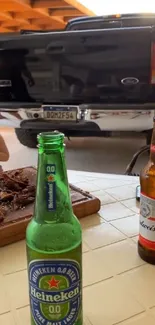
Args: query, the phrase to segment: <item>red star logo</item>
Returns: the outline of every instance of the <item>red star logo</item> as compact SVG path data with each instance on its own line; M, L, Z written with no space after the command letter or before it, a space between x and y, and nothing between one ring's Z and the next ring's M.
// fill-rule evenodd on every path
M52 280L47 281L49 285L50 290L52 288L54 288L59 289L59 285L60 281L55 279L53 275L51 279Z
M51 175L48 176L48 181L53 181L54 179L55 178Z

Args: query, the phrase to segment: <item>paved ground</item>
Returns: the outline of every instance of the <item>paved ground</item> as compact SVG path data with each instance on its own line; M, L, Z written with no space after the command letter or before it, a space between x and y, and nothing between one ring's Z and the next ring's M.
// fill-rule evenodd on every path
M141 146L145 145L145 139L139 135L128 138L106 138L108 139L100 138L72 138L71 141L66 140L66 150L67 168L74 170L81 170L95 172L112 173L123 174L132 156ZM7 129L1 128L1 133L4 137L8 146L10 154L10 158L8 162L4 163L3 164L4 169L9 169L31 165L37 165L37 150L27 148L21 145L17 139L12 129ZM139 172L140 170L145 164L148 159L148 155L144 155L146 156L141 157L136 165L134 171Z

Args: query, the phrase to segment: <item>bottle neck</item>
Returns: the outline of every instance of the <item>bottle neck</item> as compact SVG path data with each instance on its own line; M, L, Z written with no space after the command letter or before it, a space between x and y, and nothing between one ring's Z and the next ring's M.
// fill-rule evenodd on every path
M150 158L151 162L155 164L155 123L154 121L154 126L152 134L152 137L150 149Z
M39 149L38 160L38 168L37 181L36 198L35 203L34 218L40 223L65 223L69 222L73 214L69 190L65 161L64 156L64 146L63 146L50 150L42 148Z

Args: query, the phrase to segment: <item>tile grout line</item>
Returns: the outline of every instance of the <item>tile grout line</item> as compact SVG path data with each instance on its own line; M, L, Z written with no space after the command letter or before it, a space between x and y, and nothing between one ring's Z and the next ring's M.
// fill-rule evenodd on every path
M17 307L16 310L21 310L21 309L31 306L28 304L26 305L25 305L21 307Z
M16 317L16 309L14 308L10 311L13 313L13 317L15 324L16 325L18 325L18 321Z
M128 239L128 237L124 238L118 240L111 243L109 243L105 245L103 245L99 247L93 248L92 251L93 251L103 248L108 247L112 245L114 245L118 243L122 242Z
M90 325L94 325L90 320L88 316L86 316L88 320Z
M99 283L103 282L106 283L104 282L114 278L116 276L111 276L109 277L108 277L104 279L97 281L99 282L94 282L85 286L83 286L83 289L89 288L94 286L95 285L99 284Z
M8 311L0 313L0 316L7 315L5 314L9 314L13 311L11 310Z
M21 269L19 270L13 271L10 273L4 273L3 276L9 276L9 275L18 273L23 271L27 271L27 268L23 268L25 269Z
M129 272L130 274L130 272L140 268L146 265L145 261L143 264L135 266L134 267L124 271L117 274L115 275L117 276L125 274Z
M99 282L94 282L85 286L83 286L83 290L84 289L91 287L100 283L105 283L105 281L106 281L117 278L118 277L121 275L124 275L122 274L127 273L133 271L146 265L146 263L138 266L136 266L132 268L127 270L120 273L118 273L104 279L97 281ZM146 307L143 306L145 309L146 311ZM141 303L138 301L137 299L138 303ZM152 306L151 308L153 308Z
M129 320L131 320L135 318L135 317L146 313L146 309L145 311L143 311L134 315L130 316L132 317L126 318L123 320L119 322L112 323L111 325L119 325L120 323L120 325L125 322Z
M135 211L131 209L133 208L127 207L124 203L124 201L127 201L131 199L126 199L128 200L122 200L122 205L131 210L133 211ZM136 208L140 210L140 207L135 206L138 207ZM137 203L136 198L135 199L136 202L134 203ZM133 198L131 198L132 201Z
M108 246L114 245L118 243L120 243L127 240L128 240L132 239L126 236L126 238L121 239L117 241L107 244L103 246L104 245L94 248L89 248L91 249L89 250L93 252L96 250L102 249L103 248L104 249L106 247L110 247ZM89 251L87 251L85 252L82 253L85 254L89 252ZM132 244L137 244L134 242L132 242ZM85 242L87 246L88 246L87 242Z
M134 234L130 237L126 234L121 231L123 230L121 230L114 225L113 224L112 225L110 221L110 225L112 226L117 230L124 235L129 239L131 239L133 237L138 235L139 234ZM119 220L121 219L117 219L115 220Z
M134 213L131 215L126 216L117 218L118 219L113 219L109 220L103 219L105 220L109 223L113 222L113 221L125 219L133 216L137 214L135 213L132 211L130 211ZM102 216L101 217L102 219Z

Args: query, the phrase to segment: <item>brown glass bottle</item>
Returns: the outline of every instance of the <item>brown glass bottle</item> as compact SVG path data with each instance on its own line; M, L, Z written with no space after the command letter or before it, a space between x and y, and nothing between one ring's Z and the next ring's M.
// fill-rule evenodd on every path
M140 208L140 218L139 233L138 248L138 252L141 258L147 262L155 265L155 118L154 120L154 125L151 144L150 149L150 158L145 168L141 171L140 178L141 191Z

